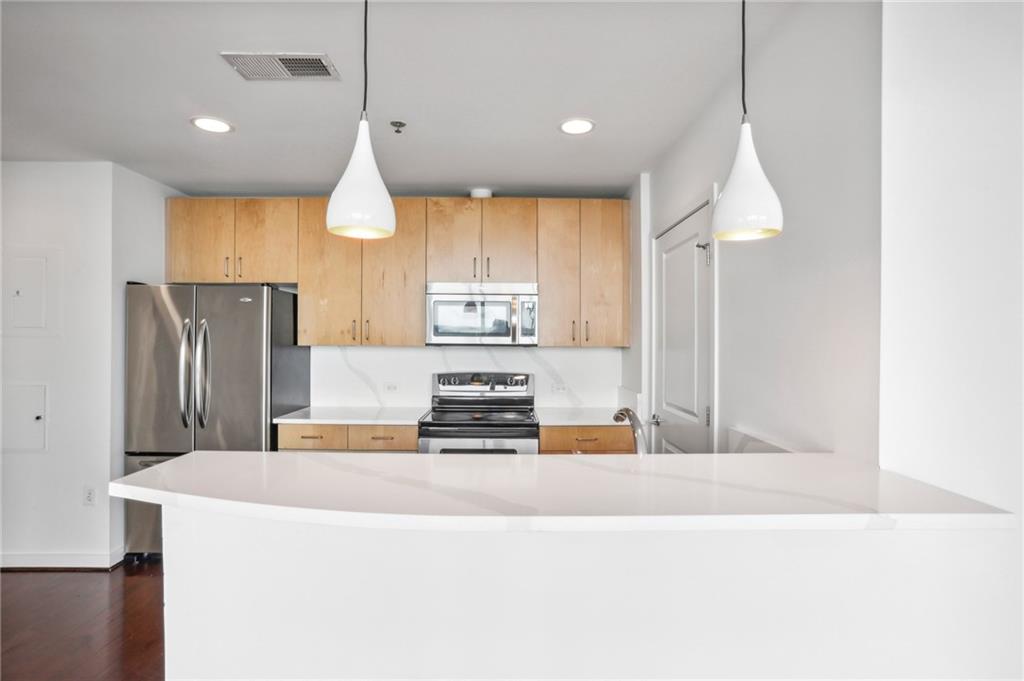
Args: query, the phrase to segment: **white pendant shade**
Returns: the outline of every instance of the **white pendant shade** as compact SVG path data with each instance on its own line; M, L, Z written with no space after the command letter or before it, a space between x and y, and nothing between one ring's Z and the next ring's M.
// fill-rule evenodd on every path
M732 169L715 207L712 222L713 238L720 240L752 240L773 237L781 233L783 228L783 215L780 201L762 169L754 147L750 124L743 119L738 146Z
M327 210L327 230L336 235L365 239L390 238L395 232L396 221L393 203L377 166L371 144L368 122L364 113L359 123L356 141L350 160L340 180L331 195Z

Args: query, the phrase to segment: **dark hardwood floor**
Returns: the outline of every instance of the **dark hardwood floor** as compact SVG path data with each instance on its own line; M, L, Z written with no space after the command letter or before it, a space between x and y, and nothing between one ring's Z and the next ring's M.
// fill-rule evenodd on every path
M109 572L3 572L0 576L0 677L5 681L164 681L163 624L162 611L163 585L162 570L159 562L123 565Z

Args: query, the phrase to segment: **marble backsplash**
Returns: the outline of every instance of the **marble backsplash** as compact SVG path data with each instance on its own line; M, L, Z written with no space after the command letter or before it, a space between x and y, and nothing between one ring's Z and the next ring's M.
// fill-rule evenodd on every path
M387 348L383 347L313 347L311 351L311 404L319 406L416 406L429 404L431 373L447 371L506 371L534 373L537 405L547 407L614 406L618 403L621 378L621 349L462 347Z

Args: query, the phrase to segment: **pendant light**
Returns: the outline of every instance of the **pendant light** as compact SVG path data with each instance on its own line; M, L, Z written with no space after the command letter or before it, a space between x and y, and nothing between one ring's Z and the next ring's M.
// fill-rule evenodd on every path
M745 94L746 30L746 0L741 0L741 99L743 112L738 146L731 171L724 187L716 203L712 220L713 237L718 240L755 240L777 236L783 230L783 215L780 201L761 167L753 143L750 125L748 121Z
M368 0L364 0L363 47L364 84L362 110L355 145L347 167L331 195L327 210L326 228L332 234L362 239L373 239L391 237L395 231L396 221L393 203L379 171L372 149L367 114L368 71L367 66Z

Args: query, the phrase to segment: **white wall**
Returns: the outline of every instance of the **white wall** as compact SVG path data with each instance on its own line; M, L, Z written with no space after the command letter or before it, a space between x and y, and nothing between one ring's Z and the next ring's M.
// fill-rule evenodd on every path
M122 367L120 341L123 335L119 279L158 263L157 276L162 269L164 190L110 163L3 163L3 250L5 259L20 253L43 253L59 270L47 298L47 314L52 323L44 334L25 335L6 327L3 348L3 378L5 390L18 383L47 385L46 451L3 451L3 565L41 567L106 567L119 560L123 542L121 510L110 505L105 486L120 465ZM84 505L85 487L95 490L95 506ZM11 300L5 281L4 306Z
M311 403L315 405L370 406L429 406L432 373L448 371L513 371L534 373L536 380L536 401L539 406L617 406L621 367L621 349L607 349L432 347L428 348L314 347L311 351Z
M882 197L880 466L1007 508L1020 509L1022 395L1021 386L1022 232L1022 6L1017 3L884 3L882 99Z
M731 426L794 450L832 451L853 458L874 462L877 456L878 386L880 102L881 7L877 3L755 3L748 7L747 101L757 149L766 172L779 195L785 212L785 232L779 238L758 242L716 243L719 273L720 361L719 425L722 433ZM711 99L673 147L654 163L651 173L651 230L655 233L679 219L708 196L713 182L725 183L735 151L741 114L738 67L734 82Z
M158 283L164 281L165 231L165 199L179 193L162 184L115 164L112 169L112 262L111 294L112 308L111 363L112 369L110 437L111 479L123 476L124 432L124 339L125 309L125 285L127 281ZM110 510L110 549L112 556L123 552L124 524L124 505L121 499L112 499Z
M631 325L630 334L631 346L622 351L621 406L632 407L645 422L649 416L650 404L646 398L650 390L650 362L651 354L649 329L651 309L650 269L651 265L650 178L649 173L643 173L637 179L629 193L631 212L630 220L631 234Z
M109 477L111 405L110 401L111 271L111 163L3 163L3 194L4 252L7 259L27 248L49 248L52 261L61 262L59 287L47 300L50 313L59 299L61 313L54 336L19 336L6 328L3 351L3 376L5 391L13 383L38 383L47 385L47 451L3 452L3 565L8 566L109 566L108 497L98 493L95 506L83 506L84 488L89 485L101 493ZM9 303L10 291L5 290L4 305Z

